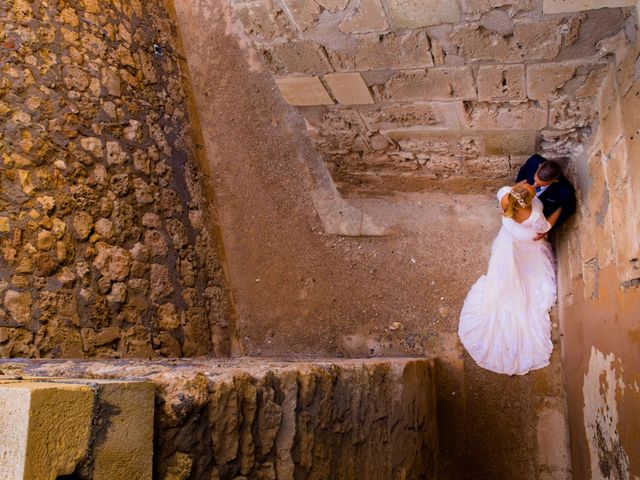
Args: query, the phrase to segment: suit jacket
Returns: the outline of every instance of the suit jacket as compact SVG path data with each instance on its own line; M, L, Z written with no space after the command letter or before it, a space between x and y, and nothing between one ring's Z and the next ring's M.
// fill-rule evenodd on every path
M558 227L576 211L576 204L575 189L562 173L559 178L553 183L548 186L538 197L543 202L543 213L547 218L555 212L558 208L562 208L560 215L552 230L554 230ZM519 182L526 179L530 185L534 183L534 176L538 168L547 159L534 153L520 169L515 182Z

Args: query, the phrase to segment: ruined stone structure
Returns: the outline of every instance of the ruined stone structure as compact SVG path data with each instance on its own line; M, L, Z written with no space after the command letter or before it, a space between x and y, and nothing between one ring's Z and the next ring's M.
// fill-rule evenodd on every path
M19 432L0 440L0 478L128 479L131 475L170 480L325 478L623 479L640 477L639 367L640 266L639 36L635 0L112 0L0 0L0 358L0 432ZM467 290L484 268L499 221L492 190L511 181L521 163L534 151L561 161L578 191L579 211L557 236L559 303L554 317L552 366L515 379L477 369L456 338L457 316ZM134 434L138 450L121 449ZM51 417L59 431L44 427Z

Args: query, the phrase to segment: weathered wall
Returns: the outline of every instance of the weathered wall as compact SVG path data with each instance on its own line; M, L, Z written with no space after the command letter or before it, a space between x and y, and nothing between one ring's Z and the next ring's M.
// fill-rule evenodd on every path
M559 244L560 286L560 306L563 340L565 383L567 389L574 478L622 479L640 477L640 380L638 376L640 361L640 332L637 325L640 314L640 194L640 86L638 64L640 49L637 39L630 46L625 38L619 38L607 47L615 59L602 84L596 105L598 113L598 124L593 143L572 165L579 196L579 212Z
M3 261L0 270L0 356L59 357L177 356L227 352L229 308L214 238L208 228L213 224L200 185L200 181L171 30L163 2L74 0L56 2L11 0L0 2L0 151L1 155L0 234Z
M156 405L154 439L154 478L161 480L189 479L193 480L274 479L389 479L426 480L435 478L438 444L435 414L435 378L433 361L424 359L353 360L294 363L244 359L225 363L203 360L164 362L128 362L0 363L0 375L30 375L79 378L130 378L149 380L156 385ZM128 480L123 476L103 476L115 480Z
M535 150L550 157L567 156L590 137L594 98L606 68L600 42L606 42L633 23L633 8L588 8L630 6L632 1L580 3L581 13L570 2L461 0L432 1L414 0L308 0L239 0L231 2L237 17L253 41L287 101L302 111L315 147L322 155L342 192L368 192L373 195L400 190L435 189L467 193L485 191L502 185Z

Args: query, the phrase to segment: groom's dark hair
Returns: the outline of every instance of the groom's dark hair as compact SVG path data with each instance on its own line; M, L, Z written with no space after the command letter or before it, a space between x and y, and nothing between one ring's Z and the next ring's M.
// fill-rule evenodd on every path
M558 178L562 172L562 168L559 163L551 160L547 160L541 164L537 172L537 175L540 180L544 182L549 182L554 180Z

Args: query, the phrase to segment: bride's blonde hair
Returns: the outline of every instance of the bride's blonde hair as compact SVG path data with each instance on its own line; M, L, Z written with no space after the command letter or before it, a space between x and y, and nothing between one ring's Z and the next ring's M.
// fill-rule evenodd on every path
M533 198L533 194L532 190L522 185L517 185L513 187L508 195L507 200L507 204L503 211L503 215L510 218L514 218L519 209L525 209L529 207Z

